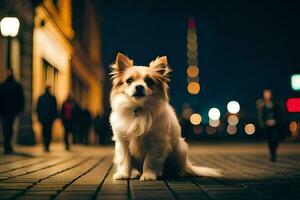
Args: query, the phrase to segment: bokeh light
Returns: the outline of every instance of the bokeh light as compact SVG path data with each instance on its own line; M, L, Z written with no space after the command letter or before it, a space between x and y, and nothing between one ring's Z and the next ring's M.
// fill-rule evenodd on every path
M245 132L247 135L251 135L254 134L256 129L254 124L250 123L248 124L246 124L245 128Z
M231 101L227 104L227 108L228 112L233 113L231 114L235 114L239 112L240 110L240 104L236 101Z
M237 116L235 115L229 115L228 119L227 120L228 124L234 126L236 126L238 124L239 120Z
M184 118L188 120L189 120L191 115L192 115L193 111L190 107L186 107L188 108L184 108L183 113L182 113Z
M187 88L189 93L192 94L198 94L200 90L200 84L196 82L191 82L189 83Z
M298 128L298 123L295 121L291 121L289 125L289 128L292 134L296 132L297 132L297 131L299 127Z
M228 134L233 135L237 133L237 127L235 126L229 125L228 124L227 129Z
M199 68L196 66L192 65L187 68L187 73L189 77L194 78L198 76L199 72Z
M291 86L293 90L298 91L300 90L300 74L295 74L291 76Z
M211 108L208 113L209 118L213 120L218 120L220 117L220 110L217 108Z
M195 113L191 115L190 118L190 122L194 125L199 125L201 123L202 119L201 115L199 113Z
M193 129L194 134L196 134L197 135L202 133L203 129L204 128L200 125L196 126L194 126Z
M219 120L215 120L209 119L209 125L212 127L218 127L220 124L220 120L218 119Z
M209 126L206 126L205 130L208 135L212 135L216 133L216 128L212 127L208 125Z

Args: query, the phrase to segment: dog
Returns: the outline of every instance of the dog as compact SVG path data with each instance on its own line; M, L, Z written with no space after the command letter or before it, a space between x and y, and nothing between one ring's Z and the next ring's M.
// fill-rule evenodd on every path
M123 54L118 53L115 63L111 65L112 70L111 75L112 83L112 87L110 99L112 111L110 117L110 121L113 133L113 140L115 141L114 162L116 170L112 178L118 180L123 179L138 178L142 181L155 180L163 175L164 171L164 166L170 166L165 171L175 170L176 175L182 176L186 175L201 176L220 176L219 171L211 168L195 166L187 159L188 146L181 134L181 128L173 108L169 102L168 89L168 85L170 81L170 74L171 70L168 64L166 56L158 57L147 66L134 66L133 61Z

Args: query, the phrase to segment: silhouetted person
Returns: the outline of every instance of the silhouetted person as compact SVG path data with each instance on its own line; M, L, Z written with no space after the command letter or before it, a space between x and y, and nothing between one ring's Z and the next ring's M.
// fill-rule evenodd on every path
M73 98L72 94L69 94L67 98L64 102L62 106L61 113L61 117L65 132L64 134L64 138L65 146L66 150L69 150L70 148L69 140L68 139L69 133L73 133L76 126L78 125L77 114L78 105L77 104Z
M50 86L46 86L44 94L39 97L37 105L37 115L39 120L42 125L43 139L45 151L48 152L49 150L49 146L51 142L52 138L52 126L54 121L57 116L57 106L56 99L50 92Z
M267 137L269 150L270 152L270 160L274 162L275 161L276 161L277 156L276 152L278 147L279 141L279 133L280 113L280 108L276 102L272 99L272 94L271 90L267 89L266 88L263 92L263 102L261 108L260 120L261 122L260 123L265 131L265 133Z
M86 145L88 145L88 139L89 133L92 123L92 118L90 112L86 109L82 109L80 119L81 117L81 123L80 121L81 127L80 135L81 137L81 142Z
M0 85L0 114L2 118L3 133L4 139L4 152L5 154L9 154L13 153L13 149L11 143L11 142L13 135L13 126L15 119L16 116L24 110L24 106L25 102L23 89L20 83L17 82L14 78L12 69L8 69L7 75L7 79Z
M94 130L98 136L99 140L99 144L105 144L105 135L103 123L103 119L100 114L97 114L95 118L94 117L93 126Z

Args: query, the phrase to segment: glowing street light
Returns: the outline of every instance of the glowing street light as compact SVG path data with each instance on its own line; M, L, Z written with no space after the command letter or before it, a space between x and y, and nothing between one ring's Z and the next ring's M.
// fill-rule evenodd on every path
M240 104L236 101L231 101L227 104L227 108L228 112L233 113L231 114L235 114L239 112L240 110Z
M245 127L245 131L247 135L251 135L254 134L255 130L255 125L251 123L247 124Z
M191 115L190 118L190 122L194 125L199 125L201 123L202 119L201 115L197 113L195 113Z
M208 113L209 118L213 120L218 120L220 117L220 110L217 108L211 108Z
M17 17L4 17L0 22L0 29L2 36L7 37L7 68L10 69L11 67L11 39L12 37L16 37L19 31L20 23Z
M13 37L17 36L19 30L20 24L18 18L14 17L5 17L0 21L0 25L1 33L4 37Z

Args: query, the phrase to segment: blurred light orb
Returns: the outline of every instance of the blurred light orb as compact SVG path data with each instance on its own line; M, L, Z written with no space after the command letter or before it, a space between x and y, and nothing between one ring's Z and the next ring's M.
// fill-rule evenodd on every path
M245 132L247 135L251 135L254 134L256 129L254 124L250 123L248 124L246 124L245 128Z
M4 37L11 36L9 37L13 37L17 36L19 30L20 24L18 18L14 17L4 17L0 22L0 27L1 33Z
M199 113L195 113L191 115L190 118L190 122L194 125L199 125L201 123L202 119L201 115Z
M229 125L228 124L227 129L228 134L233 135L237 133L237 127L235 126Z
M205 130L208 135L212 135L216 133L216 128L212 127L208 125L209 126L206 126Z
M208 113L209 118L213 120L219 120L221 114L219 109L217 108L211 108Z
M194 126L193 129L194 134L198 135L202 133L203 129L204 128L200 125L196 126Z
M300 74L295 74L291 76L291 86L293 90L298 91L300 90Z
M188 107L189 108L184 108L183 113L182 113L184 118L188 120L189 120L191 115L192 115L193 111L192 109Z
M231 101L227 104L227 108L228 112L233 113L231 114L235 114L239 112L240 110L240 104L236 101Z
M194 78L198 76L199 72L199 68L196 66L192 65L187 68L187 73L189 77Z
M220 124L220 120L218 119L219 120L215 120L209 119L209 125L212 127L218 127Z
M187 87L189 93L192 94L198 94L200 90L200 84L196 82L190 82Z
M237 116L235 115L229 115L228 119L227 120L228 124L234 126L236 126L238 124L239 120Z
M295 121L291 121L289 124L289 129L291 133L293 133L297 132L297 131L299 127L298 128L298 123Z

